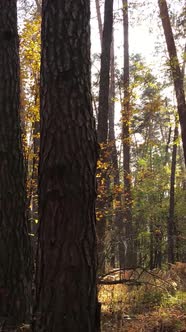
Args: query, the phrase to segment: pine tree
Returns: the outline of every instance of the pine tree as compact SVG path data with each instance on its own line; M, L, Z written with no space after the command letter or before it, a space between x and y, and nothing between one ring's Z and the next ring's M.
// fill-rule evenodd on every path
M25 184L24 163L22 150L19 109L20 105L19 98L20 89L19 82L19 44L17 28L17 4L16 0L2 0L0 3L0 99L0 316L5 318L5 326L16 325L22 322L28 317L30 294L29 288L30 274L30 250L25 211Z
M70 331L74 332L79 331L92 332L96 331L96 267L97 263L96 250L95 219L95 178L97 155L97 147L94 120L92 110L90 91L90 31L89 27L90 11L90 0L68 1L47 0L43 2L42 15L41 98L41 133L39 175L39 241L37 263L36 305L36 319L33 331Z

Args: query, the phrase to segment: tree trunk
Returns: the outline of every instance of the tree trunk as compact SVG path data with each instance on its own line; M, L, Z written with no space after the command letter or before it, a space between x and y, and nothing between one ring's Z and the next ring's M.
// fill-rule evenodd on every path
M169 157L168 159L169 155L168 157L169 147L171 139L172 128L170 124L168 135L167 142L165 150L165 160L164 165L166 165L168 161Z
M102 162L107 162L107 149L108 127L108 120L109 98L109 83L110 61L110 53L112 37L113 17L113 0L105 0L104 24L102 40L101 68L100 75L99 105L98 120L98 127L97 131L98 137L98 141L101 145L101 155L100 157ZM97 225L98 243L98 253L100 272L104 272L105 259L104 246L105 238L106 222L106 218L105 216L99 221ZM106 192L107 184L106 173L104 169L101 169L101 173L99 178L98 187L98 191ZM103 211L105 203L103 200L99 199L97 201L97 209Z
M20 119L19 109L20 105L19 98L20 89L19 80L19 44L17 28L17 5L16 0L2 0L0 3L0 100L0 197L0 316L5 318L4 327L8 327L12 330L11 324L16 325L24 321L28 318L31 302L29 285L31 274L31 257L28 232L27 227L25 201L25 175L22 148L21 140Z
M100 2L99 0L95 0L96 6L97 18L98 22L98 26L100 38L101 44L102 46L102 33L103 35L102 22L100 8Z
M174 237L176 236L175 231L174 212L174 207L175 201L174 203L175 189L175 184L176 164L177 148L178 132L178 128L177 119L175 122L174 138L173 142L172 159L171 168L170 187L170 192L169 211L169 215L167 224L168 244L168 262L170 263L174 263L175 259L175 244Z
M38 14L42 15L41 14L41 8L42 10L41 5L41 0L35 0L36 5Z
M109 95L109 124L108 141L110 142L111 148L111 152L110 156L112 161L115 177L115 184L119 186L119 170L118 165L117 152L115 134L115 126L114 122L115 110L115 72L114 53L114 38L112 39L111 50L111 60L110 71L111 73Z
M184 88L184 81L185 73L186 59L186 43L185 45L183 54L183 58L182 71L183 85ZM184 91L185 93L185 88Z
M44 0L42 11L41 99L41 133L39 175L39 240L37 262L36 303L36 320L34 324L34 331L50 331L93 332L97 331L96 312L96 267L97 263L95 225L95 178L97 155L97 148L95 126L92 109L90 91L90 31L89 27L90 13L90 1L85 0L77 1L70 1Z
M150 248L149 248L150 250L149 265L150 270L153 270L154 266L154 237L153 226L153 222L151 218L150 219L149 225L150 229Z
M114 184L115 186L119 186L119 172L117 156L117 150L116 145L114 124L115 108L115 71L114 40L114 32L112 32L112 40L110 52L110 80L109 89L108 120L109 124L108 133L108 137L109 147L110 151L109 156L111 160L114 174L113 173L114 180ZM116 242L115 233L115 227L118 223L119 218L120 214L117 210L115 219L112 223L111 246L111 266L114 267L115 265ZM96 4L96 8L98 23L100 39L101 44L102 46L102 23L100 9L100 5L99 0L95 0ZM117 201L121 199L121 197L117 197L116 199ZM108 183L108 188L110 185L110 180L108 180L109 184Z
M111 75L110 79L109 102L109 125L108 140L110 152L110 157L113 176L114 187L118 193L117 193L115 198L116 204L115 211L113 211L115 215L112 219L112 223L111 230L112 228L111 241L111 265L114 269L116 261L115 258L117 250L116 241L117 243L116 234L117 234L116 230L119 224L120 219L121 215L120 208L121 195L118 191L120 184L120 180L118 162L116 143L115 134L115 126L114 122L115 110L115 78L114 45L114 38L113 36L111 47L111 62L110 69ZM112 209L114 209L113 204L112 205Z
M158 0L158 1L162 23L168 51L169 54L170 66L173 78L175 93L176 93L177 105L181 130L182 139L185 162L186 164L186 106L184 89L183 82L183 76L182 71L180 67L176 49L174 38L170 21L167 4L166 0Z
M123 151L123 163L124 185L124 211L123 220L121 225L121 229L120 254L120 263L121 267L133 267L135 264L134 245L133 247L134 240L133 236L132 217L132 207L131 184L130 157L130 102L129 79L129 40L128 7L128 0L123 0L123 16L124 38L124 97L122 115L122 129ZM123 243L123 239L125 236L125 249Z
M39 153L39 145L40 141L39 137L40 133L40 126L39 121L35 120L34 124L33 133L33 152L32 169L31 190L31 202L30 207L31 205L30 211L29 211L31 215L31 232L33 236L31 241L32 245L32 251L35 258L35 256L37 248L37 242L38 222L38 173ZM37 103L36 106L38 106Z
M100 77L100 81L99 102L98 125L98 131L97 129L98 139L99 143L107 143L108 131L108 120L109 98L109 83L110 61L110 52L112 39L113 17L113 0L105 0L104 24L102 42L101 66Z

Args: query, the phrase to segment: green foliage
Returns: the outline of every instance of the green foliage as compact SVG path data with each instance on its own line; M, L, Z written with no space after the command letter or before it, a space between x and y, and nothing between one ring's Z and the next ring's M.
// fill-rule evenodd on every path
M161 305L163 306L161 307L180 307L185 310L186 310L186 292L182 291L177 291L173 297L171 294L170 294L164 298Z
M132 313L138 313L138 314L151 309L156 308L162 304L167 295L163 289L158 287L146 287L144 286L139 289L140 290L133 291L134 294L129 294L132 295L133 299L135 298L135 301L133 302L133 306L131 306L131 309Z

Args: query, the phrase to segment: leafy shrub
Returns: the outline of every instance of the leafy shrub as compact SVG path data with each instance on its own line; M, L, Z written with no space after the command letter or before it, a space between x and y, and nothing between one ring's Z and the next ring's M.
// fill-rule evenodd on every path
M146 311L144 310L149 310L159 306L161 306L162 302L163 302L165 297L166 297L166 294L164 290L158 287L147 287L143 286L139 289L135 291L132 291L133 294L130 293L130 297L132 294L133 302L132 304L131 302L131 311L134 313L140 313Z

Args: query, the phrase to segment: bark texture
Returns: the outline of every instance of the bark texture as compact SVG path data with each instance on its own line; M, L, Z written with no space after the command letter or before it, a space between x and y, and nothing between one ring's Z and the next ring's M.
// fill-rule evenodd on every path
M41 70L41 135L39 173L39 240L37 263L36 318L34 325L34 331L43 331L58 332L62 331L77 332L97 332L96 317L96 267L97 263L96 250L95 219L95 177L97 157L97 148L95 126L92 110L90 90L90 30L89 26L90 12L90 1L84 0L70 1L44 0L42 8L42 47Z
M25 320L28 314L29 308L28 300L30 300L29 286L30 274L30 251L25 212L25 191L24 166L21 141L20 121L19 110L19 95L20 91L19 80L19 57L17 25L17 9L16 0L2 0L0 3L0 316L5 318L5 326L15 325Z
M160 15L162 22L165 37L168 51L169 55L170 65L171 70L173 79L177 102L177 105L181 130L182 139L185 162L186 165L186 105L184 89L183 80L183 76L178 59L176 47L171 25L170 20L167 4L166 0L158 0L159 7L160 11Z

